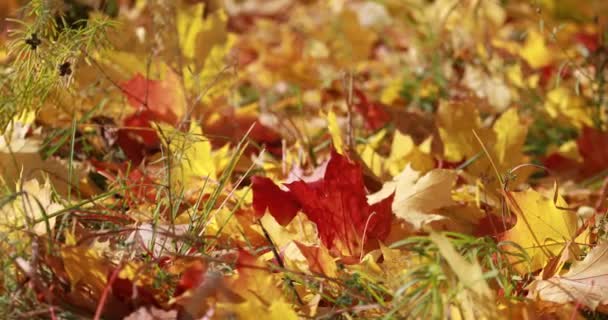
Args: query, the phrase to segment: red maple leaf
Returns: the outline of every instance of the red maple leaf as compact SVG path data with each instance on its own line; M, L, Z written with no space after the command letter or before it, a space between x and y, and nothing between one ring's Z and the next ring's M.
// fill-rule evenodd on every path
M138 73L132 78L120 85L129 103L138 110L144 110L149 111L152 118L156 121L160 121L173 124L177 123L179 119L175 111L178 102L177 84L172 81L170 76L168 80L153 80L147 79L142 75Z
M608 168L608 132L604 132L590 127L585 127L577 140L578 151L583 159L582 173L586 176L595 174L607 168Z
M390 115L386 111L381 103L377 102L373 102L369 101L363 92L359 89L355 89L354 92L358 99L358 102L354 104L356 110L364 117L365 123L368 128L372 130L377 130L383 127L390 119Z
M173 77L169 76L166 80L153 80L147 79L140 74L136 74L133 78L121 84L121 88L130 105L136 108L136 112L128 116L124 121L125 128L120 129L118 133L117 142L124 152L128 159L137 164L141 162L149 150L156 150L160 144L160 140L155 131L151 126L151 122L163 122L171 124L176 124L179 120L175 110L180 102L180 95L178 85Z
M302 211L310 220L316 224L321 241L335 253L336 251L350 255L357 255L362 252L367 244L375 244L375 240L382 240L386 238L390 229L392 196L374 205L368 205L366 198L367 193L364 184L361 166L344 156L339 154L334 149L322 178L312 182L296 181L286 184L287 191L282 190L267 178L255 178L253 186L253 205L258 216L263 215L268 207L270 213L280 223L285 225L294 217L298 210Z

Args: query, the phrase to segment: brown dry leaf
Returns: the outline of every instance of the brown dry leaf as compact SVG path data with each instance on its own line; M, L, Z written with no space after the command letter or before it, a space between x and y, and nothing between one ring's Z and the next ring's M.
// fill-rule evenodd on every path
M435 210L455 204L451 197L451 190L456 180L457 176L456 172L443 169L436 169L432 170L423 176L408 165L403 172L391 181L385 183L382 189L376 193L368 196L368 204L376 204L394 193L395 195L392 205L393 213L398 217L413 225L415 229L420 229L425 224L436 220L445 219L441 215L434 213Z
M562 304L574 302L584 305L592 310L596 310L599 306L608 304L608 242L603 242L592 249L582 261L574 262L568 271L562 275L556 275L546 280L538 279L533 281L528 287L529 293L527 297Z
M67 164L66 162L53 158L43 159L40 154L40 150L42 146L42 139L39 137L26 137L27 134L34 119L34 115L28 113L22 117L16 118L12 126L8 129L4 135L0 136L0 174L5 185L11 189L20 183L22 178L26 180L36 179L43 184L48 177L56 190L61 194L66 195L68 190L69 179ZM81 167L77 162L73 162L74 169L72 175L72 183L77 185L82 175Z
M153 307L141 307L123 319L126 320L172 320L177 319L178 314L176 310L165 311L152 306Z

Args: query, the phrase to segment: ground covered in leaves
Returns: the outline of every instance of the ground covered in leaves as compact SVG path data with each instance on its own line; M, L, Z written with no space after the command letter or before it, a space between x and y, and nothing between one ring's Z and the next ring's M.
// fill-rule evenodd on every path
M117 1L28 1L27 5L11 0L0 3L0 126L0 170L3 189L0 204L0 313L4 319L443 319L604 319L608 306L608 98L608 5L605 1L389 0Z

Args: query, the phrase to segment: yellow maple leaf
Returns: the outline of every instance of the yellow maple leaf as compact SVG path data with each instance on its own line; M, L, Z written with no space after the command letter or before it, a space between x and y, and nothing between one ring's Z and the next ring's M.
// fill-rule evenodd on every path
M267 213L259 220L270 236L275 245L279 248L283 248L291 242L296 241L308 245L320 245L320 240L318 234L316 225L311 221L302 213L298 213L287 225L282 226L277 222L273 216ZM262 230L259 230L260 234L262 234Z
M202 68L199 73L193 73L189 70L184 70L184 81L187 88L202 93L197 99L207 103L220 96L229 88L236 79L236 75L230 70L226 57L236 42L236 35L229 34L225 43L214 45L210 50Z
M16 250L22 248L28 244L26 231L30 231L37 235L44 235L49 231L53 230L56 218L47 216L64 208L52 200L51 184L47 178L43 185L36 179L26 181L22 184L18 182L16 190L24 194L12 201L0 207L0 233L4 234L3 241L0 241L0 248L7 250ZM10 244L10 247L5 247L6 244ZM20 230L24 227L23 231Z
M157 124L157 129L162 131L161 136L167 137L170 142L168 146L170 150L175 162L171 169L171 185L178 188L185 188L185 190L192 190L204 186L208 178L212 184L217 178L218 172L224 169L229 159L229 149L228 145L218 150L213 151L210 141L205 137L199 124L195 121L191 121L189 131L185 133L163 124Z
M381 177L384 173L387 165L386 158L379 154L376 150L379 146L384 138L387 130L383 129L368 138L366 143L357 145L356 149L361 159L367 166L376 176Z
M524 249L530 258L529 270L523 265L519 264L514 266L519 272L535 271L543 267L549 259L557 255L563 249L567 242L573 240L577 227L577 217L575 213L561 209L567 207L565 200L558 194L556 204L553 200L543 196L533 189L520 192L511 192L506 194L508 205L517 218L516 225L503 235L503 239L515 242Z
M337 121L336 114L330 110L327 114L326 118L329 132L332 140L332 144L338 153L343 154L344 152L344 144L340 127Z
M504 175L518 165L525 164L528 160L523 152L523 148L528 130L527 125L521 121L518 115L517 109L509 109L498 118L491 131L493 144L486 141L482 141L486 147L500 175ZM499 181L487 155L483 154L465 170L476 177L483 177L484 186L493 192L501 187ZM524 181L532 173L533 167L525 167L520 170L516 171L517 178L509 181L509 185L514 186Z
M570 123L579 128L593 125L592 116L592 108L588 107L583 98L575 94L565 87L561 86L553 89L547 93L546 100L544 107L547 112L552 118L564 121Z
M218 303L217 308L219 314L226 318L235 316L239 319L258 319L260 314L264 314L265 318L281 320L286 319L297 319L297 315L287 301L285 296L279 286L282 279L268 269L263 257L254 257L244 252L240 252L239 262L243 265L238 269L237 274L230 279L227 284L227 288L244 298L245 302L239 303Z
M102 293L105 286L109 269L109 265L103 256L103 252L98 248L94 246L84 245L77 245L76 239L73 234L66 232L66 244L61 248L60 253L66 273L73 289L79 285L85 286L92 290L95 297Z
M474 134L473 129L481 137L482 141L488 145L492 145L494 138L489 129L482 127L477 108L472 103L462 102L450 102L442 101L439 106L437 113L437 125L439 129L440 137L444 144L444 156L446 160L453 162L459 162L475 155L482 150L479 143Z
M324 39L329 49L336 64L343 67L352 67L357 63L365 60L369 57L373 45L377 38L376 34L371 30L362 26L359 21L357 14L350 10L343 10L337 18L330 23L322 30L321 39Z
M519 51L520 56L533 68L537 69L551 64L555 56L555 52L549 49L542 34L534 29L530 29L527 34L524 44Z
M395 176L401 172L408 164L417 171L424 173L428 172L436 166L433 158L430 153L431 140L432 138L426 140L417 147L412 139L409 135L405 135L396 129L392 142L390 155L387 160L387 169L392 176Z

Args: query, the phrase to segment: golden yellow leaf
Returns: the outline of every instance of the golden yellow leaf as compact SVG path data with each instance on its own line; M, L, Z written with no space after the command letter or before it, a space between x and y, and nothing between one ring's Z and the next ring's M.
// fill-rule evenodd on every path
M441 138L444 144L444 156L446 160L453 162L458 162L474 156L481 151L480 145L473 132L474 129L486 145L492 145L494 139L490 130L482 127L477 108L471 102L450 102L442 101L439 106L437 113L437 124Z
M210 141L203 134L200 125L195 121L191 121L188 133L181 132L167 125L161 124L157 124L157 128L162 131L161 136L167 137L170 142L169 149L175 161L171 169L171 182L172 186L188 190L192 190L204 186L206 181L212 185L217 178L218 173L222 170L228 162L229 155L227 146L213 152Z
M16 192L23 192L23 194L0 207L0 233L4 234L3 241L0 241L0 247L4 250L17 250L29 244L27 232L32 232L37 235L43 235L53 230L55 224L56 218L53 217L47 218L47 215L55 213L64 208L60 204L56 203L52 200L52 192L50 183L47 178L43 185L37 179L33 179L17 184Z
M567 242L573 240L577 227L577 215L571 211L560 209L568 207L565 201L561 196L556 197L558 201L554 204L552 199L546 198L533 189L524 191L507 193L507 199L508 205L517 218L515 226L503 234L503 239L515 242L524 249L530 258L530 266L516 265L516 269L521 272L534 271L543 267L549 259L557 255L563 249Z
M528 158L523 154L523 148L528 130L527 124L523 123L519 118L517 110L512 108L508 110L500 116L493 126L491 133L493 137L490 141L494 141L494 143L483 141L500 175L505 176L507 172L517 166L528 162ZM476 177L483 177L483 184L489 191L494 192L502 188L487 155L485 153L465 170ZM515 186L526 180L531 173L533 169L532 167L525 167L516 171L517 178L509 181L509 186Z
M344 150L344 145L340 128L339 123L338 125L336 114L330 110L326 117L328 128L332 141L333 146L339 154L343 154Z
M582 97L575 94L565 87L557 87L547 93L546 101L544 107L548 114L555 119L560 119L573 125L579 128L593 125L592 116L592 108L590 108Z
M347 9L341 12L337 19L332 21L327 27L322 30L321 38L325 40L336 64L343 67L353 67L357 63L367 59L371 53L372 46L377 38L376 34L368 28L363 27L360 23L356 13Z
M85 286L92 290L95 296L99 296L103 291L106 284L107 277L109 270L109 265L100 250L94 246L84 245L77 245L75 237L70 233L66 231L66 244L60 249L60 254L63 261L64 267L69 279L72 289L79 285Z
M412 138L408 135L404 135L400 131L396 130L392 142L390 155L387 160L387 168L391 175L395 176L401 172L408 164L417 171L424 173L428 172L436 166L433 158L430 154L430 150L431 138L424 141L420 146L416 146Z
M549 49L546 44L543 35L539 32L534 29L530 29L527 34L525 42L519 53L523 59L527 61L529 65L533 68L540 68L551 64L555 56L555 52Z

